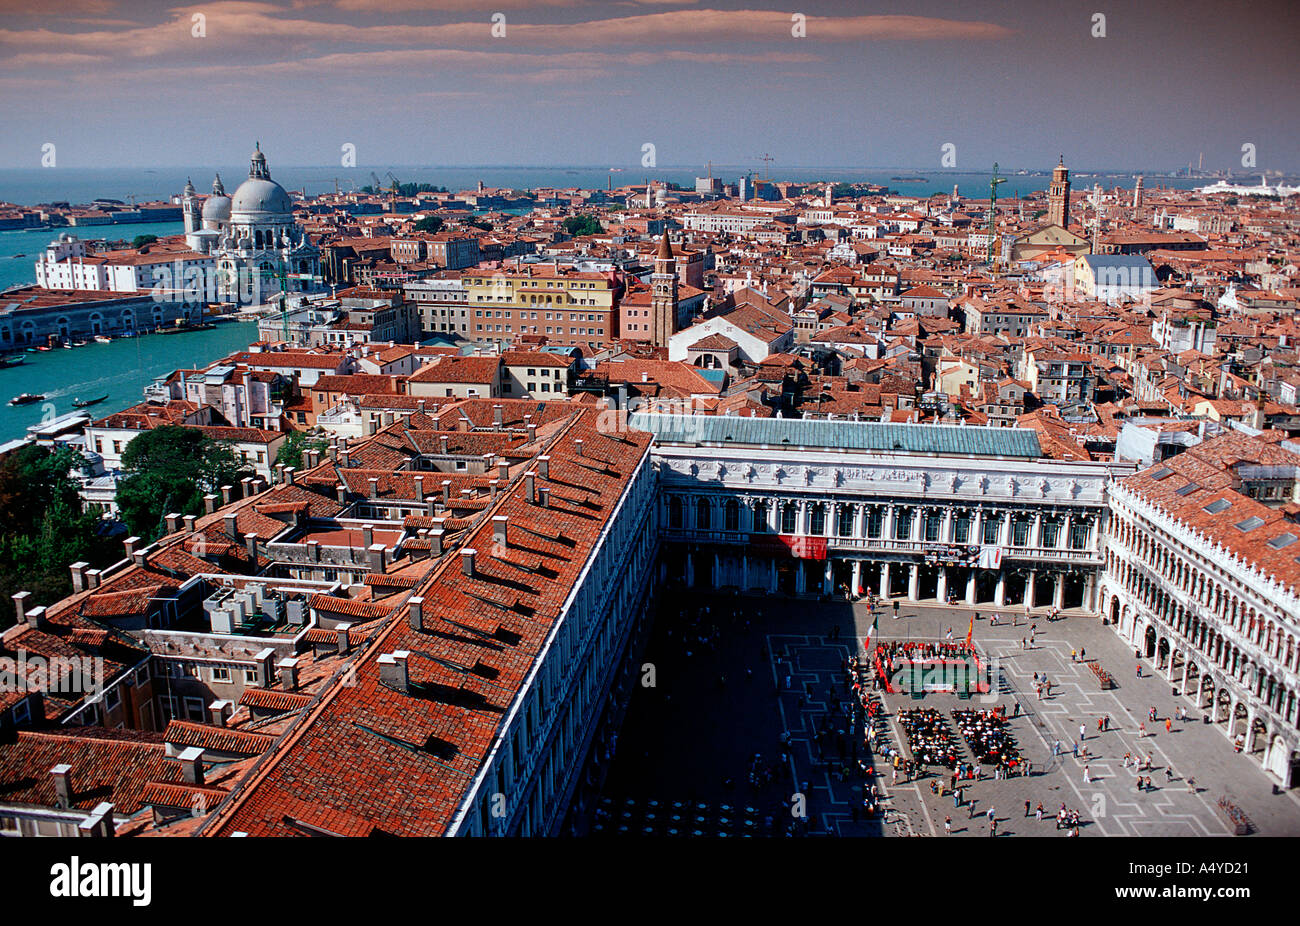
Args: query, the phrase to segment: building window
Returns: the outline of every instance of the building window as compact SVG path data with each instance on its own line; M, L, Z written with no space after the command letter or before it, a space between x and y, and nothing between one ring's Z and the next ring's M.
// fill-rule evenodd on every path
M1047 519L1042 522L1041 547L1054 548L1058 545L1059 539L1060 524L1059 520L1053 519Z
M1087 549L1089 545L1091 530L1091 523L1084 521L1077 521L1071 524L1070 533L1070 545L1071 549Z
M794 534L797 530L797 507L792 503L788 503L782 508L781 527L782 533L789 534Z
M726 530L734 532L739 530L739 503L734 499L730 499L726 502L725 509L725 519L724 526Z
M883 509L879 507L874 507L869 510L867 522L867 537L870 539L879 539L882 535L883 531L884 515Z
M825 505L818 504L813 506L810 517L810 534L817 536L821 536L825 534L825 528L826 516Z
M697 529L709 529L711 525L710 522L710 511L711 507L708 499L702 497L697 500L696 507L696 525Z
M913 511L909 508L898 508L896 514L894 536L894 540L907 540L910 538L913 518Z
M769 507L768 503L764 501L754 503L752 531L756 533L763 533L767 531L768 527Z
M1013 546L1023 547L1028 545L1030 523L1027 518L1014 518L1012 525L1012 542Z
M837 534L841 537L849 537L853 535L855 509L846 505L839 508L837 520Z
M669 528L678 529L682 528L683 512L682 500L678 497L672 497L669 501Z
M1000 529L1000 518L986 516L983 521L982 540L983 544L994 544L998 543L998 537Z
M971 522L969 515L963 513L956 517L954 525L954 532L953 543L964 544L969 542Z
M930 513L926 515L925 524L925 540L931 542L935 542L940 540L940 533L942 518L938 513Z

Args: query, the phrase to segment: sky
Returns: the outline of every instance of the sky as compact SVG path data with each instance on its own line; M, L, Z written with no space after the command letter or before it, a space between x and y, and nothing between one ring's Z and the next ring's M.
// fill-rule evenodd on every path
M1203 157L1206 169L1242 169L1247 144L1259 169L1300 171L1300 3L1024 0L848 2L509 0L215 0L188 5L130 0L0 0L0 168L38 167L52 143L59 167L203 166L243 162L257 139L273 164L338 166L353 145L357 166L562 165L641 166L652 144L655 167L688 167L707 163L794 166L986 169L995 159L1005 168L1049 168L1061 153L1074 168L1173 169Z

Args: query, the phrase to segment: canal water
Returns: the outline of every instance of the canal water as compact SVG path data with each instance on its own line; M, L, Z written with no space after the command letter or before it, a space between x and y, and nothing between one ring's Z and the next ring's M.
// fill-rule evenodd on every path
M157 377L177 369L200 367L244 348L257 339L257 324L246 320L220 323L215 328L170 335L156 334L120 339L104 344L92 341L84 346L23 354L25 361L21 366L0 369L0 443L26 436L26 428L54 417L78 411L72 404L73 400L95 398L107 394L109 399L85 410L98 418L143 401L143 389ZM45 401L16 407L7 404L10 398L21 393L44 394Z

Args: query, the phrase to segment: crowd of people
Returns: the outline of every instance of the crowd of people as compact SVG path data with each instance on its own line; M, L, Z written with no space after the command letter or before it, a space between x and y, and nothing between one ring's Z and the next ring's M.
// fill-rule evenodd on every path
M1023 763L1014 738L1010 731L1004 707L999 706L992 709L970 710L954 710L953 714L959 730L976 759L982 764L988 764L1009 774L1021 774Z
M924 766L942 766L951 770L958 762L958 752L945 717L935 708L912 708L898 711L898 721L908 739L908 746L914 759Z

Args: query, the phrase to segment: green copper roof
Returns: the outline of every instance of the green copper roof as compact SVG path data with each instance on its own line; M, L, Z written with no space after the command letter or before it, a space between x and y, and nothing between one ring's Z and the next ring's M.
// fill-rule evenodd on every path
M632 428L653 432L660 443L763 446L862 451L936 454L965 456L1037 458L1041 456L1037 433L1030 429L975 426L886 423L837 420L683 415L634 412L627 421Z

